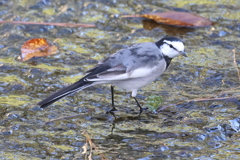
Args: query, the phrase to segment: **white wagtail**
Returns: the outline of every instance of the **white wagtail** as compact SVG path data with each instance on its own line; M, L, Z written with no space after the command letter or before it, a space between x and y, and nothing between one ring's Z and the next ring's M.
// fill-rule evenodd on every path
M112 108L109 112L113 114L113 111L117 111L114 105L114 86L116 86L132 92L132 96L135 100L137 104L140 109L140 115L143 109L136 98L137 92L139 89L149 84L157 79L168 67L170 63L173 58L179 55L187 56L184 51L184 45L180 39L173 37L165 37L155 43L153 42L138 43L123 49L111 55L91 69L87 71L87 75L78 81L71 85L51 95L37 104L42 108L44 108L64 97L70 94L75 92L80 91L88 87L99 84L111 84L112 104Z

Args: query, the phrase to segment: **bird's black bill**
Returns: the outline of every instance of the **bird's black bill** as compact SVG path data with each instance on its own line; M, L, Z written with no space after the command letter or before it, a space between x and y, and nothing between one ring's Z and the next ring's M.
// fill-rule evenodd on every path
M185 57L188 57L186 53L184 52L180 52L181 55Z

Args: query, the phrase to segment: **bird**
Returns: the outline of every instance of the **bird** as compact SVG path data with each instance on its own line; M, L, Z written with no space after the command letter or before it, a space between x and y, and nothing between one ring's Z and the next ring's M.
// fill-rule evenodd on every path
M76 82L60 90L39 102L38 104L40 108L44 108L66 96L71 94L82 90L91 86L102 84L111 84L111 89L112 107L107 113L113 114L117 110L114 104L114 88L115 86L126 90L131 92L131 95L139 108L139 116L144 109L140 104L136 98L138 90L147 85L151 83L157 79L166 71L170 64L172 59L180 55L187 57L186 53L184 51L184 44L179 38L166 36L156 42L149 42L137 43L122 49L113 54L109 56L92 68L85 72L86 74L85 76Z

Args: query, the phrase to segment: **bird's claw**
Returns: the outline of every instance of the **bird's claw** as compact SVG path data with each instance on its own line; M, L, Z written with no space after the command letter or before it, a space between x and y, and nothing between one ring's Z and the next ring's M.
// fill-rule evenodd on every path
M148 110L148 107L141 107L139 110L139 115L138 113L139 117L143 111Z
M115 111L119 111L114 107L112 108L108 111L105 113L108 114L111 113L109 114L114 114Z

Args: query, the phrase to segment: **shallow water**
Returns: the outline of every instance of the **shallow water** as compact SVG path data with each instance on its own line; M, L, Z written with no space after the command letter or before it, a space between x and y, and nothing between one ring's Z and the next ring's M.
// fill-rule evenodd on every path
M0 159L124 159L137 159L141 160L166 159L240 159L240 140L239 131L240 120L239 87L239 79L237 71L240 61L239 53L240 25L238 21L240 17L240 2L231 0L185 1L176 0L170 1L131 0L118 2L105 0L97 1L63 1L30 1L24 0L20 1L8 0L0 2L0 19L5 20L45 22L82 23L96 24L97 28L74 28L50 26L5 24L0 24L0 118ZM138 110L134 100L123 90L116 88L116 104L119 111L116 114L116 119L111 115L104 113L111 108L110 86L95 86L65 98L43 110L35 107L36 103L57 90L76 81L83 76L85 71L92 67L105 57L126 46L135 43L151 41L156 41L166 35L183 38L189 58L181 57L174 59L168 70L156 82L140 90L138 98L143 106L147 104L147 97L152 96L161 97L163 102L159 104L159 108L172 104L179 104L170 106L162 111L145 111L141 116L137 116ZM180 8L209 18L215 25L205 28L192 29L160 25L151 30L143 29L143 25L157 24L149 20L144 20L137 18L120 18L124 14L134 14L165 11L168 9L180 11ZM24 63L19 61L20 49L23 43L32 38L46 38L50 43L59 37L57 43L59 50L59 54L41 58L35 58ZM197 101L206 98L223 98L226 97L238 97L234 99L215 101ZM67 119L53 120L66 116L79 115Z

